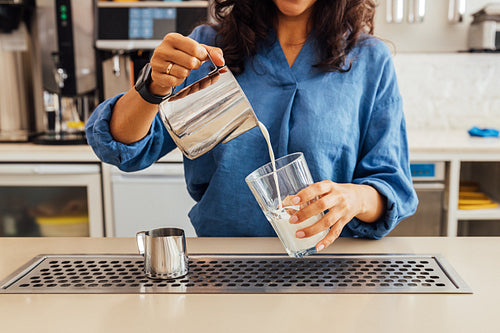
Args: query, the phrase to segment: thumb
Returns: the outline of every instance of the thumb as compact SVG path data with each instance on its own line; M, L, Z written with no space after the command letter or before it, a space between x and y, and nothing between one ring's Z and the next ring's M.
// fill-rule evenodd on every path
M223 56L223 52L221 48L206 45L202 44L202 46L206 49L213 61L216 66L223 66L225 65L225 61ZM206 61L207 59L208 61L208 55L207 57Z

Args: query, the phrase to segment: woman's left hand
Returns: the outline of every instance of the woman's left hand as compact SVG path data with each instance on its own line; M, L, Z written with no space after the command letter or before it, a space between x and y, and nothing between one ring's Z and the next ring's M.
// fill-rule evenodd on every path
M380 217L384 209L385 205L383 198L373 187L367 185L345 184L336 183L328 180L315 183L302 190L294 196L288 197L283 204L300 205L301 209L295 212L290 219L290 223L300 223L324 211L329 210L319 221L308 227L296 231L296 238L303 238L312 236L331 227L328 233L316 246L317 251L320 251L332 244L339 236L344 226L355 217L365 222L374 222Z

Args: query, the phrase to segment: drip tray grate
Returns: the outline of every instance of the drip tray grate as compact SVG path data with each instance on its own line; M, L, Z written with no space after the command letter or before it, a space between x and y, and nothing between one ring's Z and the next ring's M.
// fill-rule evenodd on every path
M283 255L237 254L189 255L189 274L182 278L166 280L154 280L146 278L143 271L143 257L138 255L38 255L1 283L0 293L197 293L473 293L470 289L441 255L376 254L372 255L340 255L318 254L304 258L293 258Z

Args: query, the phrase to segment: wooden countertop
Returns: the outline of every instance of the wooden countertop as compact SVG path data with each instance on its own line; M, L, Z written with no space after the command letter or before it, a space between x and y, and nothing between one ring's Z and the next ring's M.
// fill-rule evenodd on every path
M232 294L220 295L198 294L180 295L176 294L52 295L33 294L19 295L0 295L0 324L3 332L331 332L498 332L498 310L500 306L500 238L407 238L387 237L380 240L341 239L325 251L332 253L395 253L442 254L472 289L475 294L331 294L327 295L291 294L254 294L250 295ZM0 280L36 255L43 253L136 253L135 239L127 238L0 238ZM282 247L277 238L188 238L188 251L193 253L283 253Z

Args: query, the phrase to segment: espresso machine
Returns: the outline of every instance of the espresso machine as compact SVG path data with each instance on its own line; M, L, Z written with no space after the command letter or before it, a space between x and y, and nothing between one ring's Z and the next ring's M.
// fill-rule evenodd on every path
M171 32L177 32L187 36L194 27L208 19L208 1L140 1L134 2L98 1L96 5L96 47L97 77L99 96L100 101L107 99L127 90L132 87L138 74L142 68L150 59L154 50L162 41L164 36Z
M36 0L36 10L33 24L32 35L34 43L34 75L37 133L33 136L32 141L39 144L86 144L84 127L90 113L98 103L95 63L94 39L94 0Z

